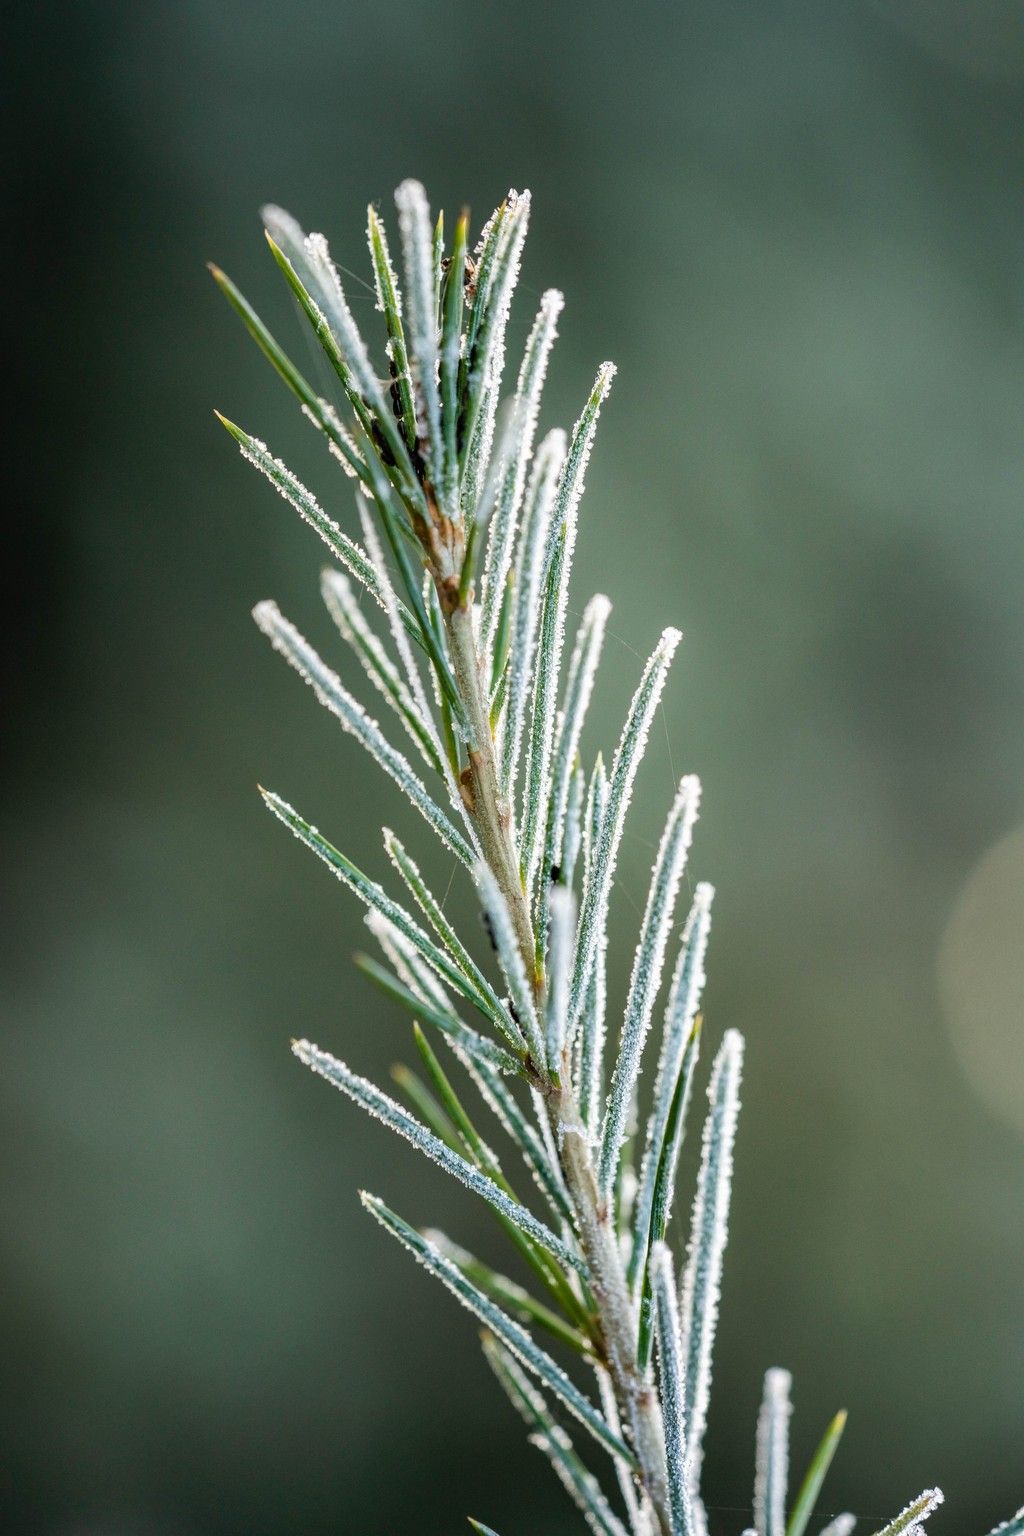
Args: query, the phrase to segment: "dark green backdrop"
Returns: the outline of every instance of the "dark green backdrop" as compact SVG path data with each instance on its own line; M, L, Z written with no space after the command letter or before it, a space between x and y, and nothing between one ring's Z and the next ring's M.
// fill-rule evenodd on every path
M514 334L523 337L538 290L554 282L568 295L548 420L570 422L600 360L622 367L592 467L576 592L610 591L615 635L592 739L612 737L642 654L669 621L686 633L621 874L619 988L630 958L629 926L673 771L699 770L706 793L692 869L718 886L707 1028L747 1033L748 1071L707 1470L715 1536L748 1523L754 1415L765 1366L794 1369L799 1460L839 1404L852 1420L824 1505L882 1517L934 1480L952 1500L935 1531L981 1533L1024 1499L1024 945L1024 659L1021 405L1024 382L1024 14L1017 0L818 0L461 4L83 2L8 8L8 382L27 417L7 451L4 1012L4 1529L89 1536L448 1535L472 1511L511 1536L553 1536L575 1529L558 1489L485 1375L471 1323L360 1214L357 1185L493 1249L482 1212L291 1061L287 1037L306 1032L378 1077L407 1045L403 1022L351 974L360 914L259 807L256 778L292 798L377 874L379 821L408 825L401 804L265 648L247 614L267 594L325 641L314 590L321 550L229 447L213 405L268 439L348 517L348 497L204 274L207 257L224 264L283 332L299 330L262 241L256 207L269 196L330 235L341 263L364 273L363 207L414 173L449 210L465 199L481 217L510 183L534 189L535 214Z

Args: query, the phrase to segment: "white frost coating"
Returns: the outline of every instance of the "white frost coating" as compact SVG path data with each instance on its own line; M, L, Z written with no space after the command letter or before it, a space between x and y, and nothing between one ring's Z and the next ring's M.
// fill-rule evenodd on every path
M316 321L322 342L328 335L333 344L329 354L339 360L346 385L384 417L385 413L380 388L365 345L349 309L337 271L331 259L325 238L319 234L305 235L295 219L281 209L268 204L262 211L266 229L291 266L317 311Z
M562 846L559 861L560 870L559 883L571 887L580 849L582 845L583 821L587 788L585 775L581 765L578 761L575 771L570 775L569 790L563 822Z
M261 216L266 231L301 276L299 269L305 266L308 259L305 247L305 234L297 220L285 210L273 204L267 204L261 208Z
M543 1398L507 1350L485 1336L483 1346L485 1355L499 1382L531 1430L530 1441L546 1454L567 1493L583 1514L589 1528L598 1536L627 1536L627 1532L608 1504L596 1479L581 1462L567 1433L552 1417Z
M568 452L560 478L554 523L567 522L575 518L585 487L585 476L592 450L600 411L609 394L617 370L614 363L606 361L599 368L587 402L573 429Z
M498 998L493 988L463 944L423 879L419 869L400 841L389 828L383 828L383 835L386 852L419 907L441 940L469 985L479 995L484 1012L488 1010L515 1046L520 1047L525 1044L521 1030L517 1027Z
M388 337L385 347L386 354L393 367L393 379L401 416L400 435L404 442L415 429L413 395L413 386L402 321L402 298L390 253L386 231L372 204L367 208L367 241L374 275L378 312L384 315Z
M426 765L443 777L441 761L430 726L423 718L407 685L377 636L366 622L349 582L342 573L327 568L321 575L321 594L326 607L342 636L355 652L372 684L396 714Z
M475 825L456 783L446 752L441 743L435 718L427 699L420 674L402 621L400 605L390 578L387 565L366 496L360 495L355 498L366 549L378 578L379 587L391 634L408 686L417 706L420 717L428 726L441 767L451 806L460 817L475 855L479 858L481 851ZM435 669L431 666L430 674L438 691L439 685Z
M564 634L564 617L567 601L569 571L575 528L564 524L553 527L555 539L544 591L537 648L521 820L521 869L527 893L536 893L543 852L546 821L551 803L551 761L555 727L556 699L559 665Z
M362 1191L360 1197L365 1208L388 1230L409 1249L424 1267L442 1281L457 1298L502 1341L514 1356L538 1377L607 1450L634 1465L634 1459L620 1437L614 1434L591 1402L574 1385L563 1370L535 1342L526 1331L486 1298L454 1265L374 1196Z
M398 980L416 1000L431 1010L429 1022L442 1033L462 1064L472 1076L476 1067L500 1083L500 1074L519 1075L519 1063L507 1051L468 1026L455 1012L433 973L396 927L372 909L366 915L364 921L379 943Z
M478 1007L480 1003L459 970L405 910L322 836L316 827L306 822L291 806L275 793L261 789L261 794L268 808L292 833L324 862L334 875L369 907L378 911L406 936L421 956L458 993Z
M467 1061L463 1064L482 1097L506 1133L519 1150L535 1184L544 1196L552 1212L563 1225L563 1230L571 1229L572 1208L561 1170L549 1154L543 1140L495 1069L477 1061Z
M592 1143L596 1143L603 1107L603 1071L606 1007L606 965L607 933L601 932L592 963L592 973L586 996L578 1037L578 1075L577 1090L582 1118ZM598 756L589 786L584 819L584 856L583 889L587 890L593 869L607 797L607 780L602 757Z
M671 661L681 637L679 630L667 628L650 658L630 707L613 763L608 786L607 803L581 907L569 1018L569 1033L571 1041L581 1016L594 957L606 934L608 902L626 815L637 770L645 749L651 722L662 693Z
M611 602L602 594L596 594L588 602L577 631L568 671L555 748L545 861L552 865L564 863L564 830L573 769L600 659Z
M379 417L389 414L372 361L348 305L337 270L330 255L327 241L321 233L310 233L303 242L309 270L316 279L316 290L312 296L317 300L337 343L343 359L361 396L372 405Z
M703 1443L709 1399L713 1345L717 1322L723 1257L726 1241L744 1040L737 1030L728 1030L725 1035L715 1061L708 1089L710 1108L704 1124L702 1154L693 1209L681 1298L681 1322L683 1346L686 1356L686 1420L688 1425L691 1486L695 1504L699 1495Z
M1021 1536L1024 1531L1024 1505L1010 1519L998 1525L990 1532L988 1536Z
M356 496L357 511L366 549L377 579L392 638L409 688L416 703L419 714L429 725L443 763L447 760L441 748L433 713L428 702L419 671L400 618L400 608L381 543L371 512L371 503L365 495Z
M508 670L508 686L501 747L501 784L507 799L512 800L518 771L527 704L533 677L534 658L540 619L544 556L553 514L558 480L566 452L566 434L555 428L542 441L533 465L518 549Z
M262 210L267 230L283 254L309 300L315 331L331 360L364 427L368 427L368 410L372 412L406 483L407 491L422 501L419 484L414 477L405 444L382 393L377 375L348 305L325 238L319 234L304 235L298 223L280 209L268 206ZM371 453L362 466L372 475L375 471L375 456Z
M492 1299L500 1302L518 1314L518 1318L525 1326L530 1316L529 1308L533 1298L515 1281L491 1269L490 1280ZM446 1258L464 1272L477 1266L483 1267L473 1254L466 1250L440 1230L433 1228L424 1228L421 1233L425 1241L436 1249Z
M674 1147L665 1149L672 1106L705 979L704 964L710 926L710 909L714 891L708 883L698 883L682 937L680 951L669 994L661 1053L655 1084L653 1106L648 1120L634 1215L633 1253L630 1268L630 1283L635 1287L642 1273L655 1213L655 1190L661 1181L664 1185L664 1209L660 1214L660 1236L668 1225L674 1188L674 1172L682 1137L692 1077L692 1061ZM659 1180L659 1168L666 1149L672 1162L663 1181Z
M566 1069L562 1062L562 1045L564 1039L569 990L569 972L572 956L576 906L572 891L564 887L558 887L551 891L550 900L551 931L550 935L547 1019L547 1058L551 1068L561 1074Z
M347 691L339 679L289 621L284 618L273 601L263 601L254 608L253 616L258 626L269 638L273 646L311 687L319 700L366 749L402 790L447 847L467 866L472 866L474 856L468 844L427 790L405 757L386 740L377 724Z
M265 443L255 438L247 438L246 442L239 444L241 455L264 474L284 498L320 536L334 554L383 608L384 601L377 572L366 551L351 539L323 510L315 498L281 460L272 456Z
M510 567L518 518L526 482L527 471L532 452L542 392L549 358L557 333L557 321L564 304L563 296L556 290L549 290L542 295L540 307L528 339L518 380L515 398L514 431L503 470L502 480L486 549L481 590L482 598L481 640L483 655L493 663L495 637L504 588Z
M466 509L474 507L488 467L505 357L505 338L512 297L518 278L523 246L526 238L532 196L527 189L518 194L513 188L507 196L504 214L495 226L495 247L486 313L475 339L470 393L478 395L479 405L465 450L463 485L463 504Z
M406 180L395 191L395 201L398 211L405 273L408 310L407 333L414 385L414 397L418 436L425 440L428 474L436 489L443 485L444 454L441 423L441 405L438 384L438 358L433 239L433 227L424 187L416 180Z
M789 1421L792 1411L790 1398L791 1376L785 1369L773 1368L765 1373L763 1397L757 1424L754 1501L754 1522L758 1536L784 1536L789 1454Z
M337 459L346 475L357 480L360 472L356 465L362 465L362 460L354 441L329 402L322 397L317 397L317 411L313 410L304 400L299 407L303 414L317 430L325 433L329 452Z
M823 1528L819 1536L850 1536L856 1524L856 1518L852 1513L845 1512L839 1514Z
M399 320L402 315L402 298L390 252L386 231L382 220L376 216L372 202L367 209L367 243L373 269L376 294L376 311L386 315L389 297ZM390 288L390 294L386 296L384 290L385 280ZM381 258L378 262L377 242ZM389 357L394 355L389 349Z
M604 1122L598 1172L600 1189L607 1197L613 1186L620 1152L634 1104L643 1051L661 981L665 952L674 918L677 895L698 812L700 796L700 781L693 775L683 777L668 816L655 861L632 972L618 1056L613 1071L608 1107Z
M538 1070L542 1070L545 1062L545 1047L531 989L507 904L493 873L483 861L478 861L472 870L483 907L487 915L499 961L509 987L514 1013L530 1047Z
M523 805L521 851L528 892L535 889L544 847L549 801L552 790L552 766L556 719L556 702L563 647L569 584L578 525L577 513L601 409L616 371L611 363L602 364L587 402L573 430L566 459L561 472L545 555L545 569L542 582L543 600L534 684L530 746L527 755ZM555 809L564 815L564 803Z
M940 1488L927 1489L901 1511L899 1515L879 1532L877 1536L899 1536L905 1532L908 1536L912 1528L923 1523L945 1499Z
M401 1106L369 1081L352 1072L346 1064L307 1040L292 1041L292 1051L300 1061L341 1091L492 1206L504 1218L566 1265L579 1269L580 1261L550 1229L517 1201L508 1196L493 1180L449 1147Z
M652 1295L658 1352L660 1394L664 1424L673 1536L693 1536L694 1524L690 1493L687 1441L684 1413L684 1363L681 1355L679 1316L672 1256L667 1246L660 1242L655 1244L651 1260Z
M364 922L380 946L383 953L404 985L418 998L432 1008L445 1013L450 1012L449 999L434 972L421 961L416 951L395 926L378 912L372 909L364 915Z
M617 1481L634 1536L653 1536L653 1512L648 1499L644 1498L642 1507L638 1496L636 1484L628 1466L616 1457L614 1462ZM595 1365L601 1408L608 1423L616 1434L621 1435L621 1422L610 1373L600 1365Z

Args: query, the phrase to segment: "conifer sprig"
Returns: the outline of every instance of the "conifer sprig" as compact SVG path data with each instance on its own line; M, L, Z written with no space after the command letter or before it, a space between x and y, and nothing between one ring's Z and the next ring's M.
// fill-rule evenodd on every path
M422 1077L401 1064L393 1074L412 1112L317 1045L294 1043L297 1057L486 1202L526 1264L534 1290L490 1267L438 1232L418 1232L375 1196L363 1194L364 1207L479 1319L492 1369L591 1530L607 1536L706 1536L701 1471L731 1186L743 1039L727 1030L714 1058L684 1267L671 1249L676 1173L704 1030L699 1013L710 924L711 886L698 884L680 933L676 907L700 800L696 777L681 780L655 861L620 1027L609 1023L605 970L615 869L634 786L680 634L668 627L640 675L608 772L584 735L611 604L593 597L565 656L571 570L585 475L615 368L602 363L570 436L554 427L538 439L544 382L564 299L547 290L511 380L505 376L508 321L530 214L530 194L510 190L470 251L468 216L456 219L450 248L418 182L397 189L399 273L379 211L369 208L367 235L381 333L373 342L361 336L326 242L276 207L263 210L269 248L337 378L332 400L315 392L229 277L211 267L217 284L356 489L356 512L322 504L259 439L220 417L241 451L324 542L337 565L320 582L327 612L358 664L345 682L269 600L253 610L261 630L417 811L467 879L486 924L494 954L457 932L402 840L384 830L396 899L275 793L263 792L268 807L362 902L384 961L358 956L361 971L411 1017ZM830 1423L787 1518L789 1375L770 1370L757 1435L754 1524L758 1536L803 1536L845 1418ZM463 1100L471 1088L530 1177L522 1182L543 1213L526 1204ZM349 688L363 679L380 696L413 751L412 761ZM942 1498L934 1489L907 1506L882 1536L918 1529ZM657 1064L636 1168L633 1137L652 1051ZM565 1431L564 1414L588 1433L584 1451L611 1458L596 1472ZM822 1536L849 1536L853 1517L839 1515ZM567 1369L532 1336L538 1328L566 1358ZM1022 1510L992 1536L1024 1533ZM364 610L363 593L384 611L385 627ZM582 1369L594 1374L593 1398L576 1380ZM663 1005L664 969L678 955Z

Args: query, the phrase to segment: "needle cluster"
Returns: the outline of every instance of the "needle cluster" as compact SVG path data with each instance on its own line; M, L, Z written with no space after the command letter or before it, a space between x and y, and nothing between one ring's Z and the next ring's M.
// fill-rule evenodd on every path
M707 1536L701 1474L736 1137L743 1039L727 1029L712 1058L695 1195L681 1263L672 1250L676 1175L704 1041L700 1009L713 891L702 882L681 902L701 788L692 774L679 781L657 851L621 1020L610 1020L605 976L611 891L633 788L680 634L668 627L643 668L611 758L583 755L584 730L611 607L604 595L591 598L569 643L569 587L587 465L615 369L602 363L572 431L539 431L542 389L564 299L555 289L543 294L514 377L506 369L508 320L530 214L530 194L509 192L471 247L467 215L457 218L450 241L417 181L396 191L400 282L381 217L370 207L366 232L382 332L374 352L359 333L326 242L276 207L263 210L268 247L337 378L329 399L311 386L229 278L214 267L213 277L354 487L355 509L345 529L263 442L221 417L242 452L325 543L333 562L320 579L324 604L351 656L347 672L375 695L385 727L271 601L258 603L253 617L272 645L397 786L474 888L494 954L458 935L419 865L393 831L382 831L392 895L278 794L264 791L267 807L360 901L381 958L359 957L359 966L411 1020L420 1070L395 1069L401 1103L310 1040L292 1042L297 1058L487 1203L534 1285L505 1276L438 1231L418 1232L373 1194L362 1193L364 1208L479 1320L487 1362L591 1530L607 1536ZM787 1514L789 1375L769 1370L757 1429L753 1524L758 1536L803 1536L846 1416L832 1421ZM932 1489L908 1506L882 1534L917 1531L942 1497ZM637 1087L655 1037L656 1065L646 1114ZM848 1536L853 1517L838 1515L822 1536ZM1024 1534L1023 1510L998 1535Z

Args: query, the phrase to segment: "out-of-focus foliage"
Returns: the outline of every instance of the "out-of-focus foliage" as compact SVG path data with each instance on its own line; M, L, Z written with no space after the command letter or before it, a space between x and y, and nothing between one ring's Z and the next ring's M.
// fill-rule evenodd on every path
M294 767L301 730L303 801L332 802L350 824L349 852L371 864L391 793L340 767L330 720L317 748L302 698L268 671L247 617L248 594L269 584L313 639L329 643L308 592L306 556L268 487L245 498L207 407L214 370L225 407L269 436L277 397L230 335L195 252L219 256L282 331L290 320L245 221L268 195L324 216L341 263L362 268L362 240L346 241L346 208L386 193L412 165L443 201L493 202L495 172L533 188L539 219L524 287L567 286L551 419L572 417L572 384L596 349L621 365L592 493L578 586L613 586L618 606L605 652L614 685L591 713L594 740L605 739L660 628L682 614L687 660L666 724L709 785L701 848L719 889L708 1020L742 1029L759 1064L748 1085L741 1152L708 1480L749 1505L750 1361L792 1365L807 1433L843 1393L852 1421L829 1486L836 1505L881 1518L937 1466L965 1529L985 1529L1013 1505L1019 1448L1023 1142L1005 1104L1017 1066L1005 1011L1020 946L984 922L985 988L970 985L977 871L1020 899L1022 860L982 861L1024 821L1020 499L1022 58L1011 7L905 6L712 5L567 8L389 7L385 49L379 12L314 5L26 8L9 18L17 369L33 422L15 443L8 560L16 642L8 682L4 863L12 900L5 945L5 1248L9 1402L3 1494L10 1529L284 1531L373 1530L381 1438L406 1446L405 1471L389 1488L397 1528L413 1510L424 1533L451 1529L449 1492L429 1476L462 1405L426 1423L387 1365L462 1372L478 1449L464 1480L500 1529L545 1532L527 1449L499 1509L479 1455L504 1419L459 1316L445 1323L390 1263L369 1298L355 1280L380 1253L348 1192L402 1165L408 1214L425 1219L435 1198L401 1153L280 1066L282 1041L340 1014L360 1066L380 1077L394 1047L373 989L352 1004L347 954L360 940L358 918L327 906L238 786ZM653 742L651 818L620 863L622 912L640 899L674 762ZM300 422L274 446L326 501L326 487ZM655 559L627 559L638 507ZM468 1197L459 1230L487 1242Z

